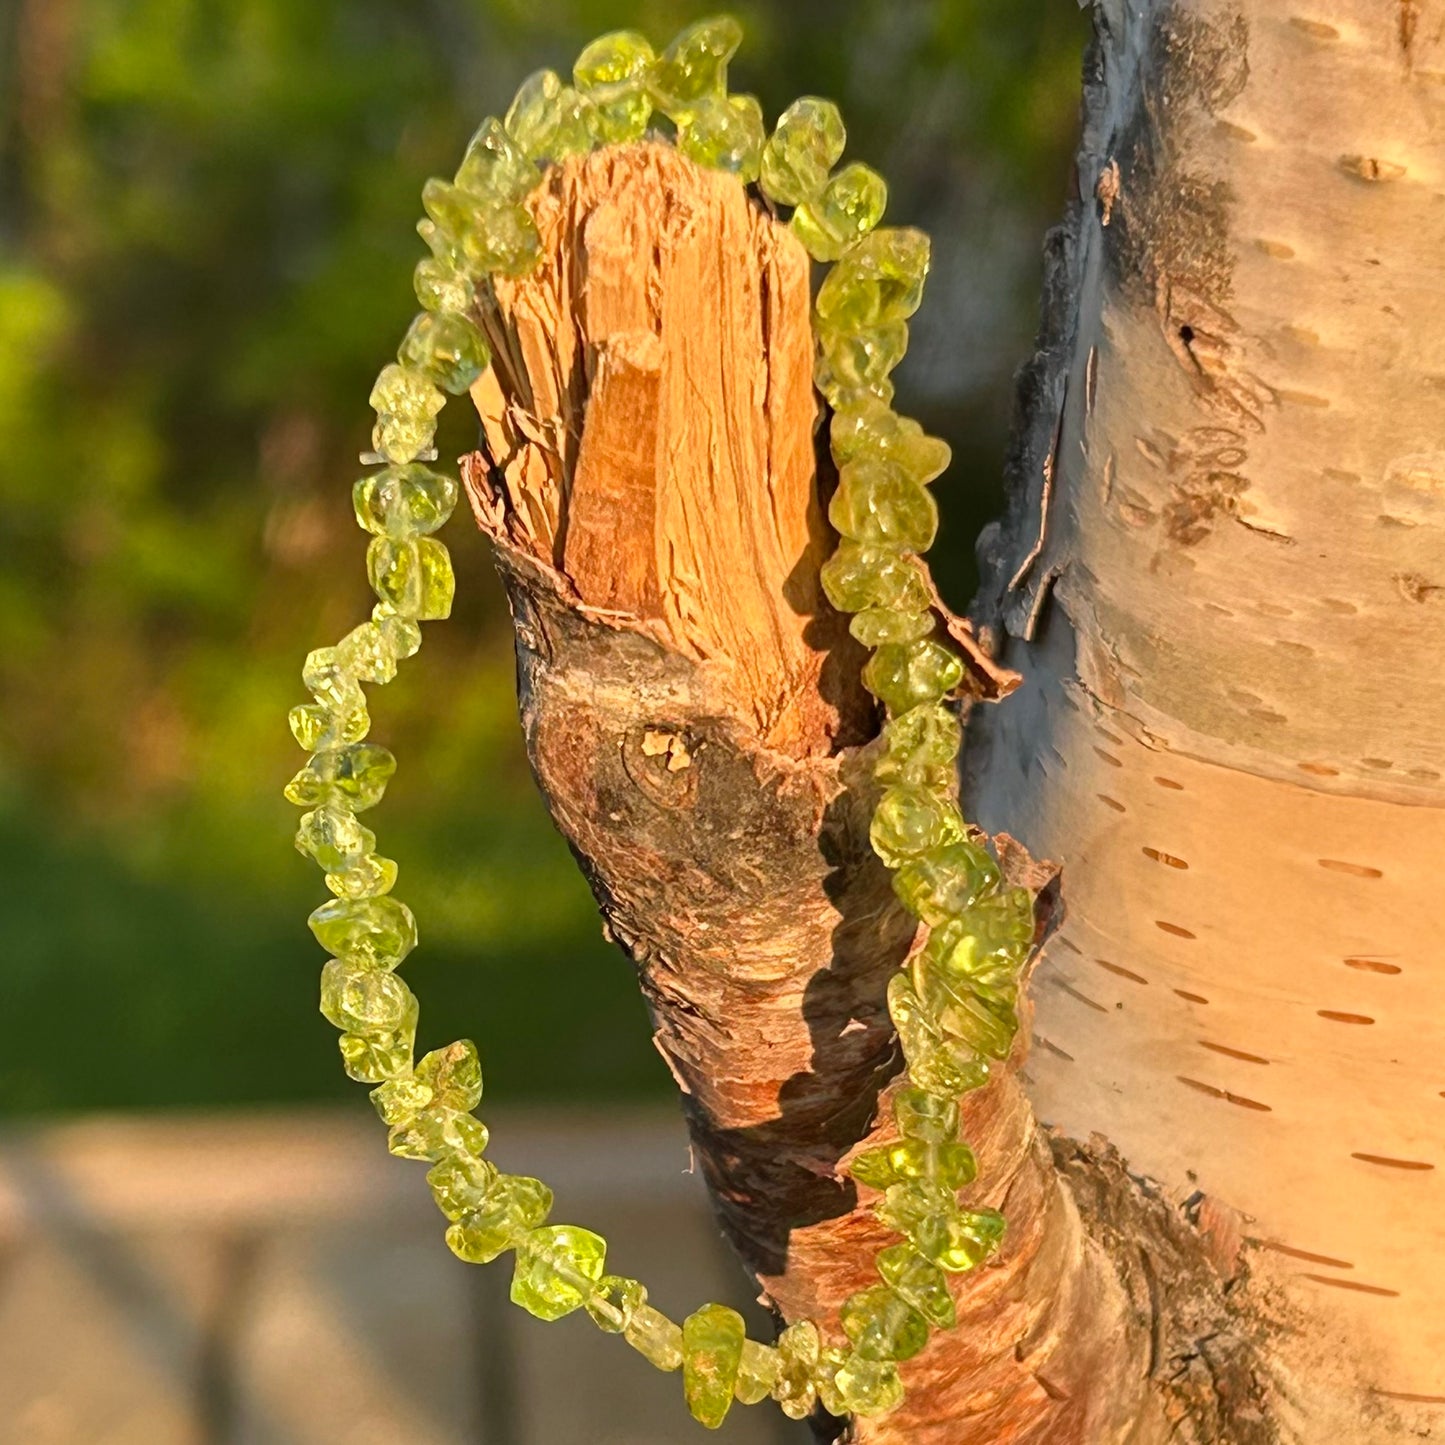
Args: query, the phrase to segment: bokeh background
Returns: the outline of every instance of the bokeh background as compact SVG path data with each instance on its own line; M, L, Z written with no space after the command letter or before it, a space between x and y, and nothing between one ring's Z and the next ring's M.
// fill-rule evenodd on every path
M368 387L416 308L410 288L422 180L451 172L472 129L540 65L567 71L581 44L607 28L638 27L659 44L706 8L669 0L0 0L0 1022L0 1114L31 1123L87 1114L365 1103L339 1072L333 1031L315 1011L318 954L303 919L323 896L316 870L288 845L296 816L279 791L301 759L284 725L306 650L339 637L370 606L348 492L369 429ZM976 529L996 508L1014 370L1027 353L1036 315L1041 239L1066 195L1086 22L1073 0L753 0L733 6L748 34L730 85L758 94L770 119L801 92L837 98L849 125L849 155L879 167L891 182L890 218L932 232L936 267L900 380L900 404L954 444L957 464L938 488L947 522L935 555L946 593L967 602ZM482 1047L491 1098L515 1104L663 1100L669 1089L626 963L602 941L592 901L536 797L517 736L509 625L489 560L463 509L447 530L461 576L457 612L377 701L373 733L402 759L378 822L424 939L409 971L423 1000L422 1044L469 1033ZM471 449L474 431L452 406L439 440L443 457Z

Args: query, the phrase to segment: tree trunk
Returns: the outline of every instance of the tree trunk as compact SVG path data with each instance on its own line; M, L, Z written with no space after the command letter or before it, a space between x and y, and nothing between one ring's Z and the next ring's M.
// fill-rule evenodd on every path
M1104 0L1088 72L1079 200L1053 240L1042 347L1026 372L1010 516L987 539L980 634L939 612L970 658L966 806L985 826L1063 864L1066 913L1039 965L1040 1048L969 1099L965 1127L984 1164L973 1200L1003 1207L1011 1227L998 1261L956 1284L960 1323L904 1368L909 1400L895 1416L854 1428L869 1445L1072 1445L1393 1440L1427 1417L1442 1326L1430 1222L1440 1107L1423 908L1443 745L1418 729L1434 686L1427 636L1445 614L1445 564L1429 495L1445 478L1424 429L1445 365L1432 363L1430 95L1439 78L1434 7L1321 0L1309 16L1269 15L1270 6ZM882 1136L897 1059L883 988L915 938L866 842L873 710L856 681L861 654L819 593L830 463L815 445L807 257L729 178L699 171L666 146L611 149L553 170L534 199L545 259L535 276L499 285L485 308L496 364L474 391L488 447L464 472L479 523L493 541L516 621L522 718L538 783L640 978L725 1230L781 1315L832 1324L844 1297L870 1280L881 1228L841 1165ZM1050 874L1004 838L1008 866L1036 885ZM1028 1100L1076 1139L1040 1130ZM1385 614L1398 645L1378 656Z
M1055 243L1044 345L1027 378L1011 515L983 544L987 630L1025 685L970 726L966 797L972 816L1062 863L1067 917L1035 972L1037 1030L1028 1087L1040 1114L1076 1137L1105 1134L1130 1163L1180 1198L1199 1190L1240 1212L1250 1287L1285 1327L1268 1345L1273 1419L1298 1439L1395 1440L1439 1430L1445 1401L1445 1179L1445 990L1434 910L1445 831L1440 659L1445 648L1445 192L1445 6L1434 0L1216 1L1103 7L1078 181L1086 201Z

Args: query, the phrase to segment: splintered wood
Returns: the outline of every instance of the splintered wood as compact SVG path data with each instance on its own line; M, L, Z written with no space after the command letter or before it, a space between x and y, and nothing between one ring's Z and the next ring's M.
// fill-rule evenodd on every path
M820 688L828 648L851 650L842 621L821 602L817 576L830 544L817 495L808 257L788 232L750 202L733 177L692 166L667 145L643 144L606 150L553 169L531 202L543 241L543 261L533 275L495 284L495 305L483 309L495 364L473 389L494 471L472 487L484 527L564 576L587 611L636 624L669 649L706 667L711 685L751 718L767 745L797 756L831 750L846 722Z

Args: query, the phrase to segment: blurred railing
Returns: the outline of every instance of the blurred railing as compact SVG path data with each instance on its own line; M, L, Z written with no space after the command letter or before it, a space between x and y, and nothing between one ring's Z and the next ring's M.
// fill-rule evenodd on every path
M387 1157L380 1126L363 1107L337 1112L98 1118L0 1134L0 1442L7 1445L657 1445L699 1438L681 1402L680 1378L659 1375L624 1345L576 1316L547 1326L509 1305L507 1265L470 1269L449 1255L419 1167ZM541 1175L556 1189L555 1220L585 1223L609 1238L608 1268L644 1278L656 1303L678 1317L709 1297L733 1303L765 1330L740 1270L717 1235L698 1180L689 1174L686 1137L673 1111L513 1112L493 1114L500 1167ZM809 1433L765 1406L735 1411L719 1436L738 1445L802 1445Z

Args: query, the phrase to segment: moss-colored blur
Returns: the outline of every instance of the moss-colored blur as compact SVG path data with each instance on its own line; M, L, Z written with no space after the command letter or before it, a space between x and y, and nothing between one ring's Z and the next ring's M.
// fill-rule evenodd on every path
M0 924L6 1047L0 1055L0 1108L7 1112L308 1099L342 1094L333 1032L316 1011L317 949L302 920L320 898L314 870L289 847L296 814L279 796L296 758L285 723L306 651L342 634L370 604L350 495L357 453L369 445L368 389L411 316L419 189L427 175L452 173L471 128L541 64L565 71L590 36L625 24L661 40L705 10L667 0L436 0L19 0L0 9ZM800 93L833 96L849 118L849 153L889 176L889 220L933 233L934 268L897 401L954 444L936 567L956 601L967 597L972 534L995 507L1011 374L1032 335L1039 238L1063 200L1084 26L1073 0L777 0L735 7L748 33L731 84L761 96L769 122ZM484 548L461 514L446 529L461 574L453 621L432 626L424 653L381 695L372 734L403 759L388 793L387 854L398 859L423 940L410 969L427 1000L422 1046L464 1033L478 1039L492 1096L621 1095L666 1087L627 964L602 941L591 900L535 795L517 735L507 621ZM467 451L474 436L456 406L442 419L441 454Z

